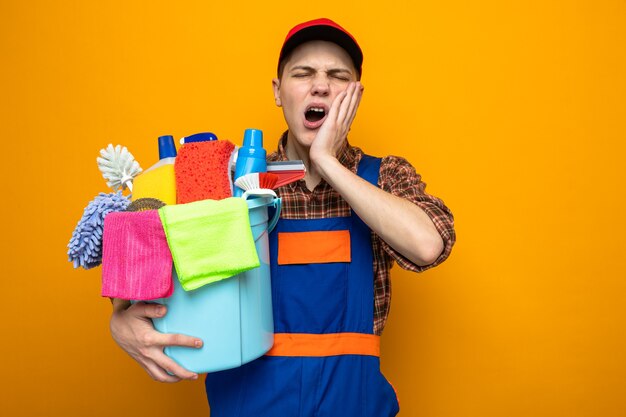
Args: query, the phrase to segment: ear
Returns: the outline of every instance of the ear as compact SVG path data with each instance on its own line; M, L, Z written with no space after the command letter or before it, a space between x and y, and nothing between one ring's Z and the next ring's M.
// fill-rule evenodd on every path
M281 107L282 105L280 97L280 81L277 77L272 80L273 93L274 93L275 102L278 107Z

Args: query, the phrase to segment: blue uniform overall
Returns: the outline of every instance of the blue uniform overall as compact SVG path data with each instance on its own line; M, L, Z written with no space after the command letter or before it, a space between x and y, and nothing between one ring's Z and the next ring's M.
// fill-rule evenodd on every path
M399 407L394 390L380 372L378 338L373 332L373 256L370 230L353 211L349 217L299 220L281 219L270 236L270 247L275 343L269 354L235 369L207 374L206 387L212 417L384 417L397 415ZM358 175L377 187L380 159L364 155L358 167ZM313 264L307 258L307 236L321 238L329 253ZM286 252L290 241L301 242L303 257L300 261L291 244L291 254ZM332 248L345 243L345 247Z

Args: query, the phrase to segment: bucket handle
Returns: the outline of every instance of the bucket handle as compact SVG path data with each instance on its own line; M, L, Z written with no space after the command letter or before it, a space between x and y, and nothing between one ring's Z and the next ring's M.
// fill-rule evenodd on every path
M272 202L271 205L275 208L275 212L269 224L267 229L268 233L271 233L275 227L279 219L281 210L282 202L281 198L277 197L275 197Z
M251 196L273 197L272 201L264 205L275 207L276 210L272 218L269 222L265 232L259 236L259 238L266 232L271 233L275 227L279 219L282 205L282 199L277 196L274 191L267 189L256 189L247 191L240 197L246 200Z

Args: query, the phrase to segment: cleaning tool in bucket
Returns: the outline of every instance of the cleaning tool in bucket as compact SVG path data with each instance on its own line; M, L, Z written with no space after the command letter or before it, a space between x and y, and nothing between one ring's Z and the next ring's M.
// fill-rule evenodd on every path
M267 172L266 156L266 152L263 146L263 134L261 130L253 129L246 129L244 133L243 146L238 149L235 170L234 179L236 180L246 174L263 172ZM243 190L235 185L233 192L233 196L238 197L242 196Z
M130 211L137 212L135 211L157 210L167 204L155 198L140 198L132 201L126 209L126 211Z
M120 212L110 213L105 219L103 243L102 280L102 296L131 300L151 300L170 296L172 292L172 258L158 212L154 209L136 212Z
M68 244L68 255L69 261L73 263L74 268L81 267L85 269L89 269L99 266L102 261L102 240L105 216L112 212L124 211L130 203L130 198L123 195L121 190L111 193L100 193L93 200L89 202L75 228Z
M73 263L74 268L82 267L88 269L98 266L102 261L102 241L105 216L111 212L124 211L130 203L130 197L122 195L122 190L126 188L132 189L133 178L142 170L126 147L109 145L105 148L100 150L100 156L95 159L99 169L107 181L107 185L113 188L115 192L111 193L99 193L93 200L89 202L76 226L68 245L68 260Z
M133 188L132 185L133 180L142 170L138 163L127 149L127 148L120 145L114 146L110 143L106 148L100 150L101 157L97 157L97 164L104 177L107 181L107 185L115 191L119 189L124 189L129 188L132 193Z
M169 346L164 349L165 353L186 369L198 373L213 372L237 367L256 359L269 350L273 343L273 323L268 233L276 224L280 215L281 199L263 196L245 201L248 208L249 220L255 247L260 263L259 267L251 269L227 279L215 282L192 291L184 291L178 279L174 275L174 291L171 297L155 301L168 307L165 317L153 319L155 328L161 333L177 333L189 335L202 339L204 343L200 349L184 347ZM268 223L268 207L276 208L272 218Z
M274 188L279 176L275 174L262 172L260 173L252 173L241 176L235 180L235 185L245 191L243 195L258 195L260 194L276 196L274 192L269 193L266 191L270 191ZM243 199L247 198L242 195Z
M182 146L176 159L175 168L177 203L182 204L206 199L221 200L232 196L229 172L229 162L234 146L230 141L209 141L186 143Z
M134 179L133 200L148 198L153 198L161 200L166 204L176 204L176 185L174 169L174 165L177 153L172 135L165 135L158 137L159 161L143 172Z
M304 178L306 173L306 168L301 160L296 160L292 161L281 161L271 162L267 164L267 172L278 175L278 180L274 187L277 188L299 180Z
M165 206L158 210L163 224L180 283L185 290L193 290L210 283L231 277L237 274L259 266L259 262L252 235L246 202L239 198L228 198L223 200L205 200L184 204Z

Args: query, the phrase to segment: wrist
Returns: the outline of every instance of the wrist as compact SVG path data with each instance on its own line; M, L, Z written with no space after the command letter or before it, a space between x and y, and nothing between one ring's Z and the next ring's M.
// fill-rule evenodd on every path
M113 308L113 312L117 312L122 311L127 309L131 304L129 300L120 299L116 298L110 298Z
M329 179L333 177L339 169L344 168L336 157L331 155L328 155L323 157L319 158L315 161L315 167L320 176L330 183Z

